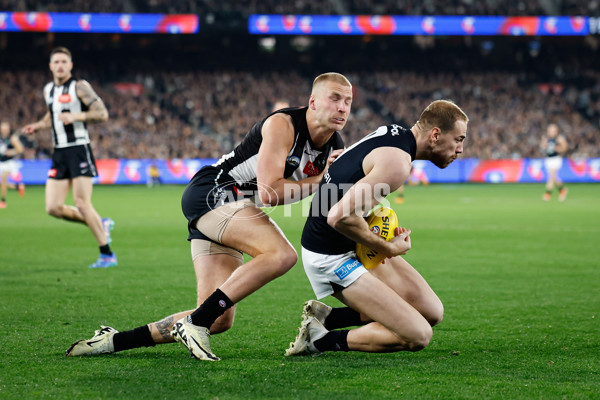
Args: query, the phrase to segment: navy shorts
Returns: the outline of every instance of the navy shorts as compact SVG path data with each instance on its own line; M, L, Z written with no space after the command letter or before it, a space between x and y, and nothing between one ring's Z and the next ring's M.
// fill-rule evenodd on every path
M62 148L56 148L53 152L51 169L47 172L50 179L64 180L62 179L72 179L81 176L94 177L98 175L94 157L89 144Z
M223 176L221 168L216 168L211 166L207 166L198 171L187 186L182 196L181 204L183 213L188 221L188 240L198 239L213 241L196 228L196 221L206 213L217 208L222 205L231 202L241 200L245 197L236 186L232 179L227 175Z

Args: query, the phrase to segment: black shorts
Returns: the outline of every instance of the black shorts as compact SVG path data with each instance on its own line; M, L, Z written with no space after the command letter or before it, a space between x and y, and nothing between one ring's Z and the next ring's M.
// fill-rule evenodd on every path
M48 177L51 179L63 180L61 179L72 179L81 176L94 177L98 175L94 157L89 144L81 145L63 148L56 148L53 152L51 169L48 172Z
M196 239L211 240L196 228L196 222L201 216L223 204L243 199L239 194L239 190L232 184L233 180L228 175L224 175L221 169L210 166L207 166L198 171L187 186L182 196L181 204L183 213L188 221L188 240Z

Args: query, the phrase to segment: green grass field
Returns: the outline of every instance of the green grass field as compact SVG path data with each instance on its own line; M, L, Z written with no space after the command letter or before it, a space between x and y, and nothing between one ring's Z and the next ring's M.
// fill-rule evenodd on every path
M445 303L445 320L435 328L431 345L421 352L388 354L330 353L317 357L287 358L282 355L297 331L303 302L314 297L300 263L285 275L240 303L234 329L212 338L212 349L223 360L212 364L191 359L183 346L172 344L92 358L66 358L63 353L74 340L90 337L101 322L123 331L195 306L195 280L186 237L186 224L180 210L180 195L185 187L96 186L93 200L99 213L116 219L113 247L119 258L119 267L92 271L87 266L97 258L97 246L86 227L45 216L43 187L29 187L23 200L10 191L7 210L0 210L0 399L58 398L63 399L255 399L600 399L600 258L598 254L600 231L600 185L570 185L569 197L565 203L540 201L544 185L435 185L406 188L406 204L395 207L402 225L412 228L412 249L406 257L423 275ZM299 206L294 206L290 218L281 207L271 214L297 248L303 224ZM330 298L325 301L334 307L340 303Z

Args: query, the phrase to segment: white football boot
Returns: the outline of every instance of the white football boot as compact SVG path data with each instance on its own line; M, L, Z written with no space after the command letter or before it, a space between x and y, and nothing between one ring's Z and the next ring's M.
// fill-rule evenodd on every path
M307 320L312 317L316 318L321 324L325 325L325 321L328 316L331 312L333 308L317 300L310 300L305 303L303 310L303 322Z
M111 327L101 325L101 330L96 330L94 336L88 340L79 340L73 343L65 353L66 356L87 356L114 353L113 335L119 332Z
M290 347L286 351L285 356L304 355L317 355L322 353L314 346L314 342L322 338L329 332L316 317L311 317L302 323L295 341L290 343Z
M218 361L221 359L213 354L210 348L209 340L210 336L210 332L208 328L193 325L191 322L191 317L187 316L175 322L171 335L178 342L184 344L192 356L200 360L214 361Z

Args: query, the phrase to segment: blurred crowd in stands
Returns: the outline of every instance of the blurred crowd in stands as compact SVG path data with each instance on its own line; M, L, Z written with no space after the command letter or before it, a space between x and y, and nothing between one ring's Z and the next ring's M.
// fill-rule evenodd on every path
M570 157L600 157L600 74L595 63L600 42L594 35L584 38L574 46L568 41L557 46L539 39L507 40L464 38L435 39L431 37L399 38L303 38L315 45L310 51L294 48L294 38L277 38L277 50L269 54L256 48L256 40L243 33L229 37L220 31L212 37L169 36L161 39L132 35L63 36L55 41L54 34L0 37L0 50L8 56L0 58L0 120L9 120L15 130L42 117L46 111L41 88L51 78L42 58L32 62L31 53L48 54L53 45L74 45L75 77L88 79L106 104L111 117L107 123L89 125L96 158L175 158L218 157L234 148L253 124L265 116L279 99L298 106L307 105L312 80L319 72L336 71L346 74L354 85L355 96L350 120L343 132L348 145L384 124L412 125L428 102L442 98L455 100L470 116L469 134L464 156L488 159L542 157L538 144L548 122L557 123L570 142ZM30 0L0 0L0 10L15 11L139 12L170 13L234 13L243 19L250 13L390 14L541 15L598 15L600 0L540 0L534 1L484 0L422 0L390 1L296 0L289 2L266 0L215 1L113 0L94 2L79 0L57 0L41 3ZM27 158L45 158L53 152L50 132L43 132L24 138Z
M600 73L591 71L586 74L597 83L582 90L567 84L529 84L518 80L515 75L507 72L467 72L460 74L379 71L375 72L354 72L343 71L353 83L355 95L351 117L343 133L349 145L384 124L397 123L409 127L418 119L420 110L435 99L452 99L464 109L470 117L469 134L464 156L488 159L531 157L542 157L539 147L539 140L549 122L557 123L570 142L569 155L573 157L600 157ZM251 126L271 110L275 101L284 100L293 105L307 105L313 76L301 76L296 72L276 73L237 72L224 70L217 72L155 73L138 75L129 82L97 82L83 70L74 75L88 78L106 104L110 114L109 122L90 126L96 158L180 158L217 157L229 151L240 141ZM41 118L46 111L40 90L49 77L43 70L0 73L0 117L9 120L15 129ZM25 140L31 140L27 157L47 158L52 150L50 132L41 132Z
M503 15L512 16L535 15L563 15L596 16L600 15L600 2L596 0L405 0L401 1L391 0L296 0L290 1L268 0L244 0L230 1L208 0L106 0L93 2L82 0L56 0L41 3L33 0L0 0L0 10L10 11L87 12L139 13L191 13L207 16L214 14L226 14L245 18L250 14L354 14L439 15Z

